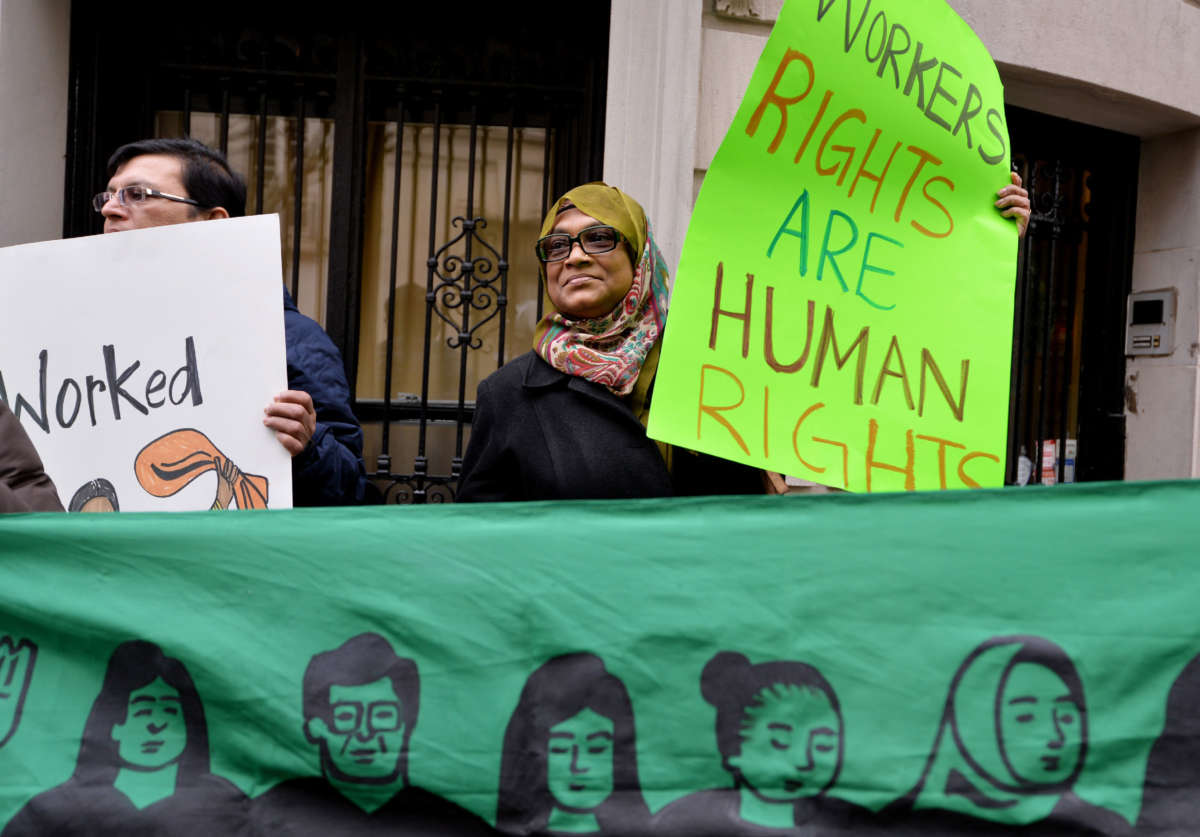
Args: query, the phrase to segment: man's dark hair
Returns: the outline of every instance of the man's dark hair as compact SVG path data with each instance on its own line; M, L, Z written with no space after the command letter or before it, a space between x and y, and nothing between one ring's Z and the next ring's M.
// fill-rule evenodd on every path
M198 202L203 209L224 208L232 218L245 216L246 188L244 179L232 170L223 154L192 138L152 138L126 144L118 148L108 160L107 175L110 179L122 165L136 157L154 154L178 157L183 165L183 184L188 197Z

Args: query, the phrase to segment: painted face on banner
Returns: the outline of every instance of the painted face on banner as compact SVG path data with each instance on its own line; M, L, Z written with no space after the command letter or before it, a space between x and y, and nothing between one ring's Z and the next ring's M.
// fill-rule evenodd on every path
M743 780L762 798L769 801L789 802L817 794L826 789L835 777L839 763L841 727L837 713L825 695L819 691L790 685L779 685L759 693L755 704L748 708L742 723L740 754L727 758L727 763L739 772Z
M114 725L111 735L118 745L118 753L123 762L134 769L155 770L168 766L178 760L186 747L187 731L179 692L159 677L149 684L130 693L127 706L125 721Z
M323 740L325 757L334 777L342 781L372 784L385 784L399 777L405 734L402 705L390 679L384 677L370 683L352 686L335 684L330 687L330 723L318 718L309 720L309 733Z
M1049 668L1035 663L1018 663L1010 671L1000 698L1000 724L1001 750L1008 765L1017 778L1027 782L1042 784L1055 784L1065 781L1074 773L1078 763L1086 728L1083 710L1077 705L1066 683Z
M586 708L575 715L551 727L548 744L547 767L547 780L549 789L557 804L564 809L579 812L592 810L604 802L614 791L614 725L611 719Z

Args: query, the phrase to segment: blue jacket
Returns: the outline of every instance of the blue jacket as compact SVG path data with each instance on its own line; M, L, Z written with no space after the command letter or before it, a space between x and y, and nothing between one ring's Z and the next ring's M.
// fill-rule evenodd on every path
M363 433L350 405L350 393L340 353L318 323L300 312L285 286L283 292L288 388L307 392L312 398L316 413L316 431L304 451L292 458L294 506L353 505L373 501L375 493L367 481L362 453Z

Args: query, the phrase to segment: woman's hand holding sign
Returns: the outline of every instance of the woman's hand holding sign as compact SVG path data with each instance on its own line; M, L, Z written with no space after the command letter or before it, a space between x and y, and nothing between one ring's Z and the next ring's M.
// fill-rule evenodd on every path
M1019 237L1024 237L1029 221L1031 210L1031 206L1028 192L1022 187L1022 178L1015 172L1011 172L1012 185L1006 186L998 191L998 200L994 203L1005 217L1014 218L1018 225L1018 231Z

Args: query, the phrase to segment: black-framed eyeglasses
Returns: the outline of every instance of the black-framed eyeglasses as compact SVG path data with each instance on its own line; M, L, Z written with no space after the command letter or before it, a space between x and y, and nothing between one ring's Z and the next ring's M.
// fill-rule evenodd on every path
M332 729L339 734L352 734L359 730L365 717L370 732L391 732L399 730L403 725L403 720L400 702L395 700L379 700L365 705L358 701L338 701L331 704Z
M114 192L106 191L96 194L92 199L93 208L97 213L102 212L103 208L114 196L120 205L125 206L142 203L149 198L160 198L196 206L202 206L199 202L192 199L159 191L146 186L138 185L133 185L119 189Z
M544 262L552 262L564 260L569 256L575 242L579 243L584 253L594 255L609 252L615 249L622 240L622 234L609 225L595 225L584 229L574 236L564 233L553 233L539 239L536 245L537 257Z

